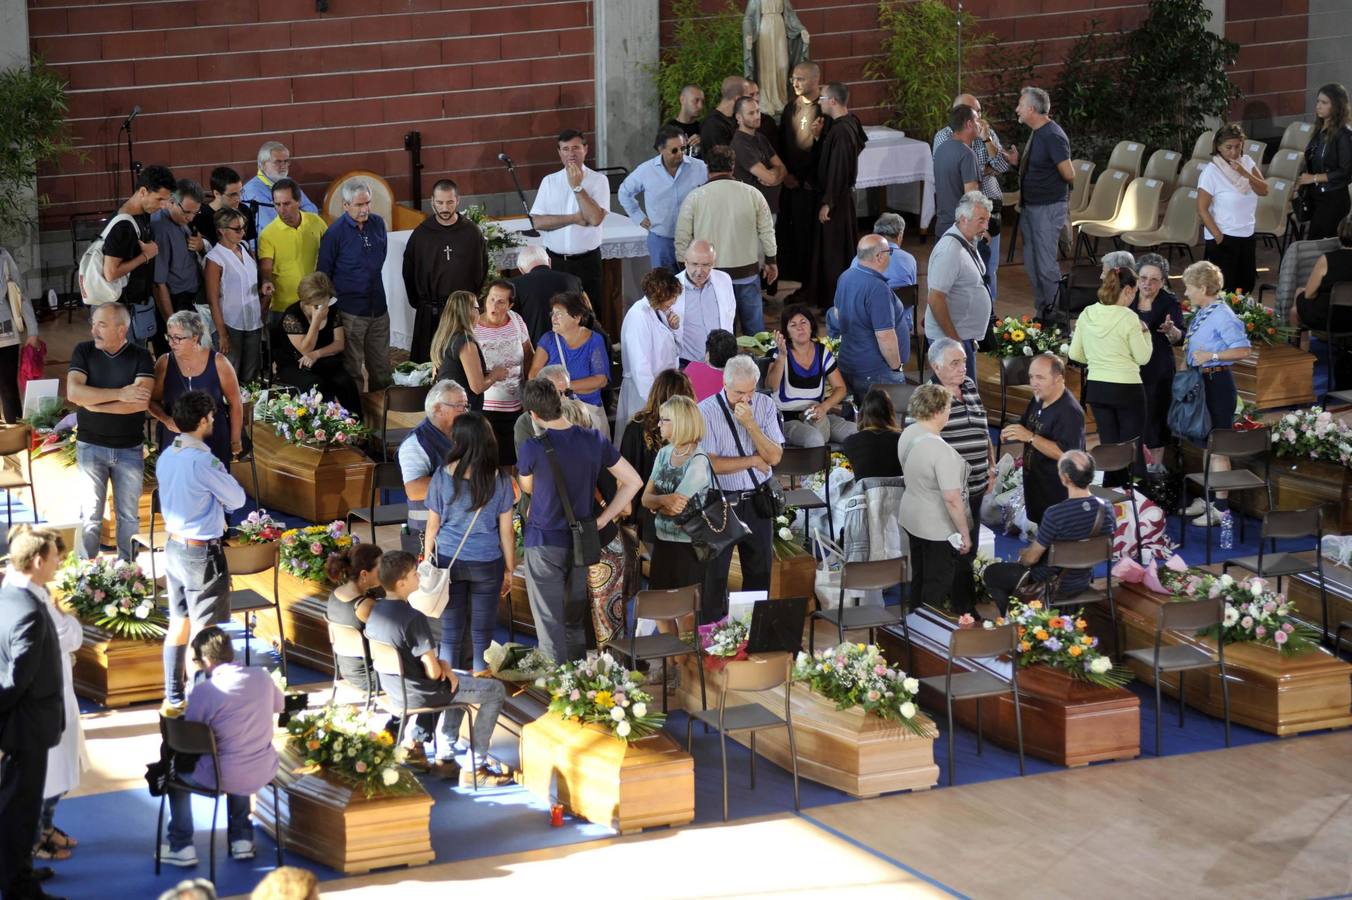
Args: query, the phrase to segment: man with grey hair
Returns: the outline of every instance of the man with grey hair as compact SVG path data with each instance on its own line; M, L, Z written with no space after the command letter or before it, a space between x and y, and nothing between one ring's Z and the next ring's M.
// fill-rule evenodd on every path
M428 393L424 404L425 418L399 445L398 460L408 503L407 543L420 549L427 520L425 501L431 478L437 467L444 463L451 449L450 434L451 426L458 415L469 408L466 392L455 380L445 379L434 384Z
M963 93L954 98L953 107L963 105L972 108L977 116L978 135L971 145L976 157L981 190L993 203L992 219L998 222L990 228L989 240L982 243L987 270L987 279L991 287L992 297L997 296L997 280L1000 246L998 219L1003 200L1003 190L998 177L1008 171L1012 161L1017 161L1017 151L1013 148L1006 150L988 120L982 116L982 107L978 98L971 94ZM933 146L935 151L952 136L952 128L946 127L934 135Z
M1058 124L1050 119L1050 99L1046 91L1035 87L1024 87L1016 111L1019 121L1033 131L1024 151L1020 174L1020 209L1025 269L1033 289L1036 315L1043 316L1053 307L1061 275L1057 256L1061 234L1067 222L1068 191L1074 179L1068 137ZM1016 152L1010 162L1017 162L1018 156Z
M1067 495L1066 499L1049 507L1041 518L1036 537L1020 554L1017 563L993 563L983 571L984 584L996 603L978 605L978 612L988 621L1007 611L1009 598L1020 583L1057 584L1055 599L1069 599L1088 587L1092 577L1091 569L1067 569L1042 565L1041 561L1054 542L1082 540L1099 535L1111 534L1115 526L1115 515L1111 505L1092 496L1090 489L1096 469L1092 459L1084 450L1072 449L1062 455L1056 465L1057 476Z
M277 180L289 177L290 152L284 144L276 141L268 141L260 146L257 156L258 173L245 184L241 192L241 203L249 208L255 220L258 235L278 214L273 205L272 186ZM297 197L302 211L317 214L319 210L298 186Z
M682 366L703 358L709 333L718 329L733 331L736 308L736 298L731 277L725 272L715 268L717 258L716 247L706 239L693 240L686 250L684 269L676 276L683 290L672 309L680 322L678 357Z
M340 323L344 330L344 364L361 389L363 367L367 374L366 390L380 390L391 382L390 349L390 326L382 275L387 248L386 226L382 218L371 211L372 188L365 180L346 181L341 190L344 212L324 234L321 240L316 269L328 275L334 283Z
M894 290L918 284L917 265L914 256L900 248L900 244L904 235L905 221L901 216L895 213L888 212L880 215L874 224L872 234L884 236L891 250L884 276L888 286ZM857 256L851 263L851 268L858 268L861 264Z
M965 193L955 208L955 224L937 238L930 259L927 277L928 287L925 333L930 341L946 336L962 342L966 351L968 376L975 380L975 345L988 331L992 307L992 298L985 278L986 270L977 243L986 230L992 207L991 201L979 190Z
M724 390L698 403L705 422L705 435L700 448L708 455L719 486L750 533L737 545L744 590L764 590L769 588L774 520L757 510L753 497L756 487L775 477L771 469L782 459L784 438L774 400L756 390L761 375L754 361L743 354L730 359L724 369ZM701 624L716 621L728 613L727 582L733 547L728 548L708 565L701 593Z
M571 379L566 366L559 364L551 364L542 368L536 378L545 380L554 386L562 398L574 397L571 387ZM518 456L525 441L542 433L541 428L537 427L529 412L523 411L514 425L513 438L515 450ZM528 506L528 495L523 495L523 504L521 509L523 516Z
M169 349L165 336L167 320L176 312L194 309L203 280L198 254L205 248L205 240L190 227L203 203L203 193L199 184L189 179L178 179L169 201L150 217L151 231L158 250L154 260L153 287L158 327L151 343L157 354L162 354Z
M881 234L866 235L857 242L854 265L846 269L837 280L833 304L835 319L841 338L839 365L847 384L860 402L871 385L877 383L903 383L905 378L902 368L909 357L911 324L909 312L886 284L885 275L893 248Z
M547 251L541 245L527 245L517 253L516 268L523 273L510 280L516 292L513 309L525 320L533 346L539 346L541 338L552 331L551 299L559 293L580 293L586 296L581 279L572 273L553 269Z

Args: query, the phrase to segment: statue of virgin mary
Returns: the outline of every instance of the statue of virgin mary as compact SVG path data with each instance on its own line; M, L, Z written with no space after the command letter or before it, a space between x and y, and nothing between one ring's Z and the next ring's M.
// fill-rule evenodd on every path
M803 26L789 0L747 0L742 29L744 41L744 76L756 82L760 88L760 104L762 111L777 117L793 95L789 87L788 78L794 67L808 58L810 35Z

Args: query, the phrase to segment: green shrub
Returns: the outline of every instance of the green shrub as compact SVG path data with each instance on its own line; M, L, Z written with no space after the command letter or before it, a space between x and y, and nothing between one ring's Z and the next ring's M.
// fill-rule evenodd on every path
M722 10L711 15L704 13L699 0L673 0L672 9L675 26L671 45L662 51L655 75L663 121L676 115L680 110L679 94L686 84L699 84L706 93L706 110L719 103L722 80L730 75L740 75L743 70L743 56L741 26L743 12L730 0L726 0Z

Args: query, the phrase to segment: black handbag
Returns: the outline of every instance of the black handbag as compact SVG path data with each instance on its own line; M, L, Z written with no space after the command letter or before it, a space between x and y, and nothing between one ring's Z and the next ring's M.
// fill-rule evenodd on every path
M1206 400L1203 376L1200 369L1189 366L1174 374L1171 389L1172 397L1167 417L1167 423L1170 430L1178 438L1205 442L1212 426Z
M599 563L601 558L601 543L595 517L579 519L575 515L565 488L561 470L557 462L554 449L547 433L540 437L546 451L547 458L553 473L556 491L568 522L572 540L573 566L590 566Z
M712 477L712 465L710 461L711 484L704 494L703 501L701 505L689 504L686 509L675 521L684 533L690 537L693 552L699 562L707 562L716 558L728 548L734 545L749 535L749 529L737 516L733 507Z
M772 475L764 481L757 482L753 469L748 469L747 473L755 486L751 494L752 507L758 516L771 520L783 514L787 505L781 486ZM723 412L734 440L739 456L748 456L740 441L736 425L722 393L717 394L720 407Z

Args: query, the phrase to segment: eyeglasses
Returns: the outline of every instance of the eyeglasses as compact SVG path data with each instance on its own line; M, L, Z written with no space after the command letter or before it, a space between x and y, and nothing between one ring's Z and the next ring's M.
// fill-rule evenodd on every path
M185 341L190 340L191 336L187 335L177 335L169 334L167 337L168 342L175 345Z
M225 226L220 230L243 233L247 229L243 226Z
M461 402L459 403L443 403L442 405L462 412L468 410L470 407L467 402Z

